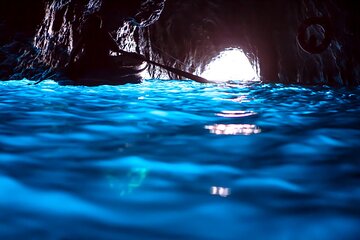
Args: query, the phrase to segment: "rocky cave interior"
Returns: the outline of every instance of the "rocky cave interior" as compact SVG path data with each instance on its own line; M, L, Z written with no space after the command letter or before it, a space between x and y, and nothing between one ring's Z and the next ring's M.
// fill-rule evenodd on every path
M212 60L216 56L225 49L234 48L242 49L263 82L295 83L304 84L325 84L335 86L354 86L360 84L360 70L359 59L360 53L359 8L355 1L345 0L243 0L239 1L225 0L135 0L127 1L105 0L35 0L31 1L11 0L1 0L0 7L0 80L29 78L35 80L45 78L56 78L58 70L66 64L74 44L77 40L81 23L88 14L97 13L102 16L106 28L114 37L122 49L140 53L157 62L190 72L200 74ZM329 43L321 52L308 52L299 43L299 30L304 21L313 18L326 19L331 30L315 22L311 24L315 35L321 41L325 31L331 32ZM159 68L150 66L149 73L152 78L160 78L179 79L180 77ZM314 25L320 25L317 29Z

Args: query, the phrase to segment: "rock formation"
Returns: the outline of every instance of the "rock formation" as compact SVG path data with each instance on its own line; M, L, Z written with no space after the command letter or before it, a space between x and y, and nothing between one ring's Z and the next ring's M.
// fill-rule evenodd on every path
M360 47L356 44L360 41L358 6L352 1L342 0L275 0L271 1L253 0L232 1L228 0L194 0L190 1L168 0L137 0L127 1L105 0L68 0L32 1L28 3L18 0L4 0L1 4L0 31L0 79L19 79L25 77L31 79L56 78L57 70L65 65L68 60L68 56L78 37L79 29L84 18L91 13L99 13L103 18L107 29L116 39L120 47L126 50L139 52L158 62L188 71L200 73L212 59L223 50L230 47L243 49L253 65L258 67L261 78L264 82L274 82L312 84L326 84L338 86L347 86L358 85L360 81ZM176 78L179 77L155 67L149 67L151 77L163 77ZM308 52L312 45L319 46L326 36L332 39L320 52ZM307 20L316 17L327 20L328 25L320 27L316 21L301 28Z

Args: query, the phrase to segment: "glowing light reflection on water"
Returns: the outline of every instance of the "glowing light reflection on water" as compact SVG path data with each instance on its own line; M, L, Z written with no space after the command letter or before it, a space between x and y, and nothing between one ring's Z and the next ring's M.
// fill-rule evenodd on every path
M5 239L25 239L42 237L48 239L235 239L241 236L251 239L352 239L359 234L360 216L357 204L360 200L360 126L359 121L360 105L359 88L354 90L252 83L242 84L203 85L191 82L152 80L139 85L89 87L61 87L49 80L33 87L26 81L0 82L0 220L7 224L0 228L0 238Z
M218 135L246 135L257 134L261 133L261 129L255 125L245 124L217 124L213 125L205 126L206 130L207 129L212 133Z

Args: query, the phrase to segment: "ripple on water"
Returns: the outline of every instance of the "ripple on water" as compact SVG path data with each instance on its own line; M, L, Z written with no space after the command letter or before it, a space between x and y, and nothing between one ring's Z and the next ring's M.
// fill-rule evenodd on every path
M307 87L292 85L249 83L235 84L204 85L192 82L151 80L138 85L87 87L62 87L49 80L37 85L28 85L29 80L0 82L0 201L0 220L7 223L6 228L0 226L0 236L5 239L37 237L56 239L230 239L246 236L250 239L351 239L359 234L360 170L360 132L358 116L360 111L360 89L335 89L327 87Z

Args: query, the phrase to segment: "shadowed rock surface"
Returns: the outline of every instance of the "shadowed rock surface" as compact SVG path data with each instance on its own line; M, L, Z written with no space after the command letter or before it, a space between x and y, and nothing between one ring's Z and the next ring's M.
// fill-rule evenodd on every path
M106 28L116 39L120 47L126 50L140 52L155 61L187 71L200 73L213 58L227 47L242 48L254 66L258 66L261 79L266 82L300 83L305 84L327 84L337 86L344 86L358 85L360 80L359 47L359 7L351 1L329 0L320 1L302 0L293 1L279 0L270 1L252 0L235 1L213 0L195 0L191 1L159 0L116 1L106 0L68 0L34 1L27 3L18 0L1 2L0 39L0 79L19 79L25 77L31 79L54 78L58 77L58 72L66 63L72 48L78 39L81 23L86 16L92 13L98 13L103 17ZM331 43L320 53L309 53L299 46L297 39L301 25L307 18L320 17L329 21L330 29L310 26L313 35L321 42L324 34L331 32ZM154 66L149 69L152 77L166 76L170 78L180 78Z

